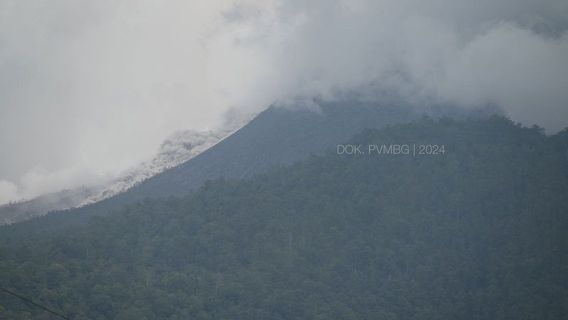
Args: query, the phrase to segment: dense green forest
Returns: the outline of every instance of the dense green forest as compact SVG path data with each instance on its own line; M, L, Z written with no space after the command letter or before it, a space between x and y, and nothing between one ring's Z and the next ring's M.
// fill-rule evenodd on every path
M0 285L66 314L70 319L279 319L567 319L568 308L568 131L547 137L540 128L524 128L502 117L472 120L425 120L365 131L352 138L351 144L444 144L443 155L338 155L334 150L291 166L277 168L249 180L216 180L181 198L143 201L106 216L95 218L87 225L47 236L0 244ZM54 319L51 315L0 292L0 319Z

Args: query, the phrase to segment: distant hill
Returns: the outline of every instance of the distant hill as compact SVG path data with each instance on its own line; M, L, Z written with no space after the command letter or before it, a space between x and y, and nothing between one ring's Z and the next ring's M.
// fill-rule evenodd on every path
M14 291L27 295L76 319L277 319L564 319L568 313L568 167L566 131L549 137L538 128L524 128L498 116L486 119L454 120L422 120L381 129L364 130L348 141L368 152L368 146L408 145L410 150L425 145L438 145L437 154L427 150L423 153L338 155L332 150L290 166L271 169L250 179L223 179L207 183L188 195L178 198L147 200L126 207L112 215L98 217L85 226L45 238L27 237L14 244L0 243L0 283ZM0 319L41 319L41 310L35 310L8 296L0 296Z

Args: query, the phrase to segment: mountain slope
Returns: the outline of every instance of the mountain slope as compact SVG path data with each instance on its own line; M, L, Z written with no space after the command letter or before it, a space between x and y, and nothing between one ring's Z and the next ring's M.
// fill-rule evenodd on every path
M236 132L221 143L193 160L146 181L136 188L136 194L132 193L132 197L138 200L144 197L159 197L184 194L202 185L205 181L221 177L228 178L246 178L265 171L272 167L290 164L333 148L364 128L378 128L391 124L411 121L418 116L403 106L384 106L372 103L325 103L320 110L292 110L281 108L272 108L267 110L242 129Z
M104 186L104 188L83 201L78 207L99 202L103 200L124 192L146 180L164 171L177 166L193 158L216 144L239 129L246 124L246 122L230 123L219 130L202 132L190 130L176 132L171 136L162 144L158 153L151 161L143 163L138 167L131 170L121 177Z
M483 120L429 120L377 130L367 130L350 140L355 145L410 144L444 144L446 152L436 155L339 155L332 153L243 181L223 180L205 184L202 188L183 198L137 203L110 216L100 217L85 227L39 242L32 239L0 248L0 281L13 290L34 297L76 319L371 319L563 319L568 312L568 235L568 164L565 135L547 137L537 129L522 128L500 117ZM0 304L0 316L11 319L39 316L39 312L6 297Z
M376 103L365 103L353 101L323 103L320 111L313 111L302 108L296 110L272 107L261 113L244 127L201 154L182 164L146 180L125 192L91 205L54 214L27 222L22 227L18 224L8 228L0 229L0 236L16 236L26 232L37 233L48 232L88 221L92 216L109 213L126 204L149 198L155 198L184 195L203 185L206 181L219 178L246 178L265 171L274 166L290 164L313 155L321 153L344 141L357 132L365 128L378 128L391 124L411 121L418 118L418 114L405 105L383 105Z
M4 205L0 205L0 224L10 224L47 214L48 212L82 207L91 204L96 203L126 191L145 180L168 169L187 161L214 145L246 124L246 121L234 121L219 130L201 132L190 130L176 132L163 142L155 157L151 160L143 163L127 171L119 177L98 185L83 186L78 188L70 189L44 195L28 200Z

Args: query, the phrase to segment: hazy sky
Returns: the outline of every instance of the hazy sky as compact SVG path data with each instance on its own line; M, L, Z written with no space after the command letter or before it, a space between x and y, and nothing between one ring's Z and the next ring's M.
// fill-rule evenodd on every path
M248 111L260 110L275 101L284 102L292 98L318 96L331 100L337 91L358 91L368 96L382 90L394 91L419 105L421 101L449 102L464 107L473 107L489 103L501 106L513 120L529 125L536 123L553 132L568 125L568 0L484 0L470 1L448 0L336 0L237 1L77 0L0 0L0 203L105 179L151 156L164 138L177 129L206 129L220 125L223 114L229 109Z

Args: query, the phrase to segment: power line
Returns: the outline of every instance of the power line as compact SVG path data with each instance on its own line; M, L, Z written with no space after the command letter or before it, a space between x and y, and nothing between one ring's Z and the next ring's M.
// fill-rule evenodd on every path
M0 291L2 291L6 293L22 300L45 311L54 315L62 319L69 320L71 319L67 317L40 304L35 302L28 298L20 295L12 291L2 287L0 287Z

